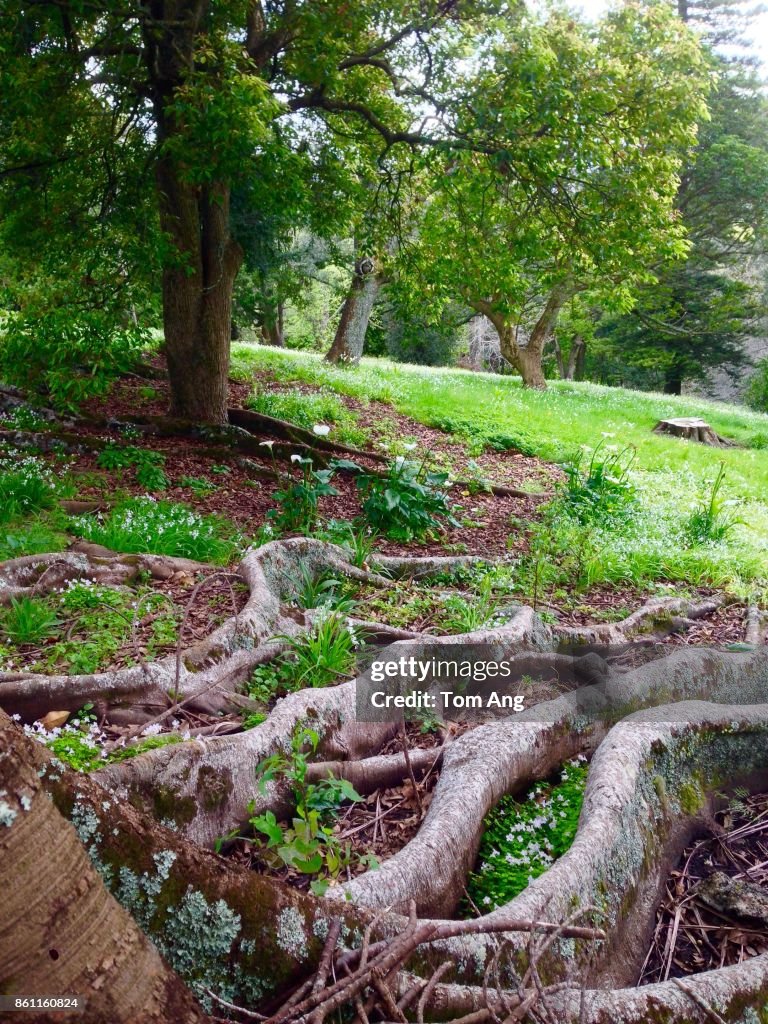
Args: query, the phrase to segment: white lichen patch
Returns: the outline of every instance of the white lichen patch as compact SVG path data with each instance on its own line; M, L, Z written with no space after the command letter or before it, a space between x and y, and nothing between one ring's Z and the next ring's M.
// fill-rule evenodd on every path
M308 958L308 949L303 916L294 907L287 907L278 916L276 936L278 946L287 953L299 961Z

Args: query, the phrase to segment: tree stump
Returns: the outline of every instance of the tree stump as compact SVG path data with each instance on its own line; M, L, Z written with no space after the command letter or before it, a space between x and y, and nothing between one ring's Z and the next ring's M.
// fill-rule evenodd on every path
M653 429L654 431L680 437L714 447L725 447L732 446L733 442L717 434L710 425L700 418L674 418L659 421Z

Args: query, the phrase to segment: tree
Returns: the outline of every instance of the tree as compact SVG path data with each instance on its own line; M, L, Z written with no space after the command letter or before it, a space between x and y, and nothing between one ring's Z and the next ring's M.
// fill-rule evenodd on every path
M87 224L79 236L79 251L92 257L96 246L139 218L143 244L127 244L119 253L128 280L137 267L160 263L164 338L174 414L199 421L222 422L226 419L228 358L233 284L242 260L242 249L231 228L232 185L249 180L254 203L275 203L266 190L291 183L296 160L311 170L326 142L359 125L381 137L384 147L420 141L397 84L413 62L414 49L459 32L462 18L475 10L470 0L424 0L420 5L322 2L310 4L191 0L152 0L148 3L101 0L84 5L76 0L11 0L5 5L0 40L3 96L11 99L3 111L0 213L39 222L50 204L58 226L65 225L72 196L85 190L90 200L82 205ZM151 179L155 206L144 220L148 199L142 187L138 204L134 192ZM59 245L57 230L38 236L45 249ZM88 304L88 294L77 287L71 311ZM15 244L14 231L3 231L3 243ZM261 173L271 163L276 173Z
M692 245L684 263L662 263L657 269L657 282L642 287L636 307L626 316L607 316L598 331L622 360L647 372L650 384L660 383L667 392L679 394L685 379L705 380L712 367L722 367L734 374L746 361L743 340L753 334L766 311L761 291L743 275L746 264L768 252L768 104L752 58L746 52L742 34L749 17L738 2L713 3L709 0L697 0L680 4L680 17L700 30L709 48L727 47L714 60L718 79L710 101L711 119L701 125L698 144L684 168L675 204Z
M496 151L480 154L466 151L431 165L425 207L406 261L413 301L431 301L436 309L446 296L459 298L491 320L499 335L502 354L521 373L526 386L545 387L541 357L564 303L587 288L616 309L629 308L636 285L652 278L649 267L660 258L677 258L686 252L683 232L673 208L682 156L695 140L696 124L705 115L706 63L693 36L661 5L642 9L628 6L610 14L595 30L576 22L568 15L554 11L542 22L522 13L516 22L500 25L464 86L464 119L458 131L478 122L497 142Z

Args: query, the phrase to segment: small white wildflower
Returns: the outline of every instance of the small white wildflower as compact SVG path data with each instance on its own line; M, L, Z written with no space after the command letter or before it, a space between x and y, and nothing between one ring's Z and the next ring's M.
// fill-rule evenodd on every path
M330 432L330 426L321 423L319 424L315 424L312 429L314 434L318 436L323 437L327 436Z
M302 456L298 454L292 454L290 458L292 463L301 463L303 460Z
M162 731L160 723L151 723L142 731L142 735L146 736L157 735Z
M267 441L263 441L259 443L261 447L262 446L268 448L271 450L276 442L273 440L269 440Z

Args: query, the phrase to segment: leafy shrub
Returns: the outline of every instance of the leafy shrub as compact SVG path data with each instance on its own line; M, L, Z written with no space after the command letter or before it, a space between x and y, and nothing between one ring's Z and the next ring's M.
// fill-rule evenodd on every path
M503 797L487 817L478 855L478 869L469 876L467 890L470 900L484 913L503 905L515 897L570 848L576 835L588 770L582 759L564 764L560 783L554 785L542 783L532 789L526 801L519 801L511 796Z
M13 312L6 315L0 340L0 376L7 381L25 387L46 388L51 404L59 408L73 409L87 397L104 393L114 378L131 367L138 353L148 341L148 331L140 326L121 326L110 313L98 310L79 310L76 314L71 307L64 305L37 315L25 312Z
M367 521L375 531L383 533L392 539L407 542L441 530L444 522L459 525L451 513L446 486L448 478L447 473L429 471L425 464L419 464L400 457L389 466L386 475L382 477L365 474L358 475L357 482L363 493L363 512Z
M180 504L156 500L148 496L126 500L105 516L87 515L72 520L73 526L83 538L103 545L117 552L145 552L221 563L225 563L235 556L242 542L231 524L220 518L212 515L203 516Z
M12 598L9 606L4 610L0 619L0 627L7 638L15 644L22 645L36 644L47 637L58 623L56 613L44 599L23 597L19 599Z
M566 476L565 486L561 493L565 509L579 521L583 523L625 518L636 499L636 491L628 476L635 458L635 450L629 446L610 453L601 441L593 451L588 464L584 466L584 451L562 466Z
M97 456L97 465L101 468L112 470L124 468L131 468L135 470L135 478L138 484L150 491L165 490L168 486L168 479L163 469L165 462L165 456L158 452L148 449L131 446L121 447L111 442Z
M686 521L685 531L692 544L723 541L740 521L732 509L732 502L722 499L721 490L725 475L725 465L721 462L709 495L694 511Z
M287 867L304 874L320 876L311 883L312 891L319 895L327 889L330 879L336 878L352 861L350 843L342 845L333 828L340 806L345 802L358 802L361 798L349 781L330 777L313 784L307 782L308 755L317 752L319 734L309 729L297 729L293 734L290 753L273 755L258 766L259 788L263 793L268 783L283 779L290 785L295 806L295 812L290 824L280 824L271 811L249 818L249 824L264 838L255 840L260 843L260 856L267 866L276 869ZM375 860L371 857L363 859L371 866L375 866Z
M302 477L284 489L276 491L273 496L281 505L280 509L270 510L268 517L279 530L311 533L317 524L319 498L326 496L334 496L339 493L330 483L334 473L333 469L315 470L311 459L295 456L294 460L299 463L302 469Z
M56 490L53 474L43 461L35 456L27 455L17 451L11 451L0 459L0 522L6 522L18 516L49 507L52 503Z

